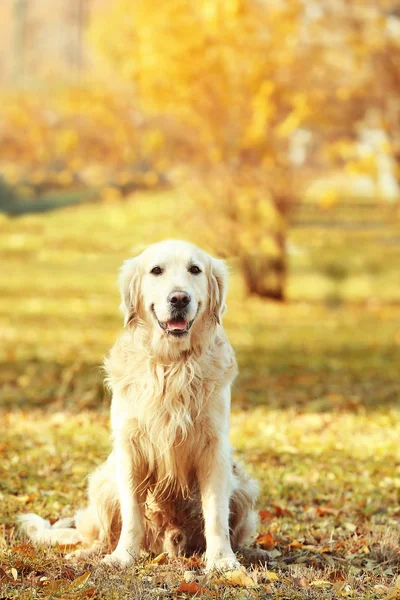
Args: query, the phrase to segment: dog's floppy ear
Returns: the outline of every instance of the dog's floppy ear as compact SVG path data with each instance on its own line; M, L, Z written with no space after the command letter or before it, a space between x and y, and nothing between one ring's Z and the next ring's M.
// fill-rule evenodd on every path
M119 280L121 297L121 303L120 308L124 316L124 326L130 325L134 322L136 317L139 299L140 275L139 266L140 262L140 258L139 256L125 261L121 267Z
M211 258L210 275L210 311L216 322L219 324L221 323L222 315L225 309L225 304L227 288L228 269L224 261L219 259Z

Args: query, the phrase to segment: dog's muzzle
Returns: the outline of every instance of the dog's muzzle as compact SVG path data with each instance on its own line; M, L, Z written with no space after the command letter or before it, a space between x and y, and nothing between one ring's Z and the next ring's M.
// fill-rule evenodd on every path
M166 321L160 321L158 318L153 305L151 308L154 315L159 325L164 332L168 335L178 338L185 337L188 333L195 319L195 316L191 321L186 318L186 310L173 310L170 319Z

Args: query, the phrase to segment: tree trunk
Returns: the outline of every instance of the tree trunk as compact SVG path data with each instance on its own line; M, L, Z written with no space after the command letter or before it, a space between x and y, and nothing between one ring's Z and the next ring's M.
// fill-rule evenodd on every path
M26 22L27 0L14 0L13 3L13 76L15 82L20 83L24 75L25 50Z
M286 299L285 292L287 272L287 260L285 238L285 232L279 232L274 237L280 253L276 256L264 255L256 253L242 257L241 265L244 278L248 293L283 303Z
M75 0L67 4L67 12L66 16L68 36L65 51L66 60L69 65L78 72L83 70L85 63L84 35L88 25L90 8L90 0Z

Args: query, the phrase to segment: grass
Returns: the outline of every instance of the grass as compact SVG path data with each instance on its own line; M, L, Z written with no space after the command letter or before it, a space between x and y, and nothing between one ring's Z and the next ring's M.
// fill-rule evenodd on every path
M234 266L225 324L239 360L240 375L234 387L231 438L238 455L260 482L260 543L269 553L268 575L261 569L250 571L257 587L237 588L214 579L205 580L196 572L206 597L307 599L316 598L399 598L400 530L400 412L399 407L400 289L395 280L397 244L398 226L394 221L384 229L355 232L293 229L290 240L299 251L291 257L288 304L278 305L247 297ZM176 197L167 193L151 198L145 194L126 202L81 206L43 215L28 215L15 220L0 216L0 332L2 343L0 354L1 413L0 466L0 598L8 598L155 598L184 597L178 590L186 572L196 566L181 560L156 565L146 556L126 574L94 564L69 564L64 558L66 548L34 549L21 538L14 524L17 513L34 512L51 519L70 515L85 502L86 477L109 452L108 399L99 367L121 326L115 281L118 266L136 247L173 234L188 238L192 233L171 218Z

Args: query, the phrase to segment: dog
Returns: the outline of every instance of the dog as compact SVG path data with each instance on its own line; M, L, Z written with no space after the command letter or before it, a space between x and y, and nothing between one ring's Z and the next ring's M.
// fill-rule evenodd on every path
M239 567L235 552L254 543L257 522L254 508L258 493L257 484L233 458L229 441L230 389L238 371L235 356L221 323L225 305L227 282L227 267L223 261L212 257L193 245L183 241L168 240L151 246L138 256L126 261L121 268L120 285L125 328L105 361L108 384L112 393L111 416L113 448L109 457L89 478L87 508L77 512L73 528L63 521L51 526L35 515L22 516L22 526L35 542L83 543L85 547L73 553L77 558L107 553L103 559L106 563L123 567L130 566L142 548L153 553L167 552L172 556L205 552L206 570L227 570Z

